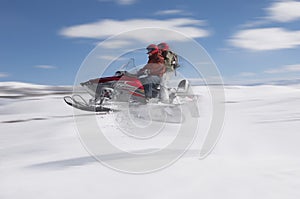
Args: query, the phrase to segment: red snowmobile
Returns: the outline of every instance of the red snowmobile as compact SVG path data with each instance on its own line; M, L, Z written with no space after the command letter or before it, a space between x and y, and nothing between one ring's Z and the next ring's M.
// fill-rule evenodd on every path
M167 88L169 97L168 103L162 103L160 95L161 85L157 84L152 86L152 96L150 99L145 97L145 89L138 76L135 75L126 71L117 71L113 76L97 78L80 83L80 85L89 95L90 100L85 96L76 92L71 96L64 97L64 101L69 105L75 108L86 111L99 112L109 112L120 111L121 104L127 104L127 106L134 106L138 107L144 105L150 105L152 110L154 106L158 109L165 107L175 107L187 103L195 102L198 98L198 96L191 93L189 82L185 79L179 80L178 86L175 88ZM194 115L198 116L198 109L194 106L191 111L195 113Z

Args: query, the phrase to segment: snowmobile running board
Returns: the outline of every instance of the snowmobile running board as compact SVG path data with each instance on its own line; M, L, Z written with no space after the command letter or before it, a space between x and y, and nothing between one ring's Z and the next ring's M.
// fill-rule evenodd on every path
M98 105L99 106L92 106L87 103L83 100L84 103L81 103L75 100L73 97L69 96L65 96L64 99L65 103L73 107L84 111L97 112L104 112L106 113L111 112L115 112L118 111L110 108L109 108Z

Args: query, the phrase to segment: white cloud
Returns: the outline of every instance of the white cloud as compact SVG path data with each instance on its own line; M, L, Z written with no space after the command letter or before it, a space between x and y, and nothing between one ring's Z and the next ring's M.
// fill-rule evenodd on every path
M114 2L120 5L131 5L137 2L137 0L97 0L100 2Z
M248 28L257 27L263 25L269 24L270 22L267 18L263 17L258 19L257 20L248 22L240 26L243 28Z
M300 30L289 30L278 26L274 27L262 28L254 28L264 25L271 24L276 22L285 23L293 21L300 19L300 1L288 0L278 0L274 2L268 7L264 9L266 12L264 17L257 18L259 19L245 24L241 26L245 28L236 33L229 41L231 45L238 47L256 51L269 50L274 50L294 48L298 47L300 44Z
M48 65L38 65L34 66L35 68L46 69L53 69L58 68L56 66Z
M116 60L116 57L115 56L107 55L100 55L96 58L107 60Z
M106 42L101 44L102 46L103 47L109 49L116 49L121 48L130 44L130 42L125 40L108 40L110 41L106 41Z
M291 0L281 1L283 0L279 1L276 1L273 3L268 7L264 9L266 13L265 12L265 16L261 17L258 17L258 19L253 21L251 21L241 26L247 28L253 27L257 27L263 25L269 24L275 22L285 23L293 21L300 19L300 1L295 1Z
M259 28L257 29L249 29L243 30L235 34L229 41L232 45L238 47L252 50L256 51L269 50L286 49L290 48L294 48L300 45L300 31L291 31L281 28Z
M295 64L291 65L286 65L282 67L274 69L272 69L264 71L266 73L272 74L283 73L296 72L300 72L300 64Z
M0 72L0 78L4 78L9 76L9 74L8 73L4 73Z
M182 10L176 9L172 9L168 10L160 10L154 13L156 15L187 15L188 13Z
M300 2L298 1L288 0L286 1L277 1L273 3L270 7L266 9L267 13L267 18L270 20L278 22L288 22L300 19Z
M76 38L85 38L100 39L104 39L108 37L136 29L149 28L157 28L168 29L180 32L190 37L195 38L206 37L211 34L206 30L198 27L197 26L206 24L205 21L188 18L176 18L174 19L167 19L163 20L151 19L139 19L119 20L107 19L92 23L77 25L69 27L63 28L60 32L60 34L67 37ZM163 41L163 37L168 39L167 35L154 35L153 32L147 34L147 30L144 34L131 34L129 39L133 39L141 41L150 40L154 37L160 37ZM175 40L179 38L171 38L169 40L173 39Z
M135 0L117 0L117 3L121 5L131 5L135 3L137 1Z
M243 73L239 73L238 76L245 77L251 77L256 75L256 73L250 72L241 72Z
M120 60L118 61L123 60L128 60L128 58L123 57L119 57L108 55L100 55L98 56L97 57L97 58L111 61L116 60Z

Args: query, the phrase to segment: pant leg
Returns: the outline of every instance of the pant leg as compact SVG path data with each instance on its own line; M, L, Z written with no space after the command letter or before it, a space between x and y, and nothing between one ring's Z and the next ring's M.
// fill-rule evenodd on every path
M149 76L142 78L140 80L144 87L145 91L145 96L149 98L152 98L153 86L159 84L160 84L161 80L162 79L158 76L153 75L149 75Z
M167 71L163 76L161 82L160 97L162 102L167 103L169 103L170 102L169 97L168 85L169 81L172 77L174 75L174 71Z

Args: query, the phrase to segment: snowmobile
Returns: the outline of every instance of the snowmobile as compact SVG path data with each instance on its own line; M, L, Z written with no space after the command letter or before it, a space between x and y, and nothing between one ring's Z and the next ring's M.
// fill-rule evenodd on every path
M152 89L152 94L151 98L145 96L145 89L138 76L130 72L121 70L116 72L113 76L103 77L88 80L79 84L88 93L91 98L88 100L79 94L74 94L71 96L64 97L64 101L69 105L80 110L104 113L123 111L121 107L139 107L147 105L152 107L154 106L158 109L164 109L167 107L172 108L187 103L195 102L199 96L192 94L188 80L184 79L181 80L176 88L167 88L169 98L168 102L162 102L160 93L162 85L158 84L151 85ZM190 108L194 116L198 117L199 115L197 107L193 106ZM127 106L121 106L125 104Z

